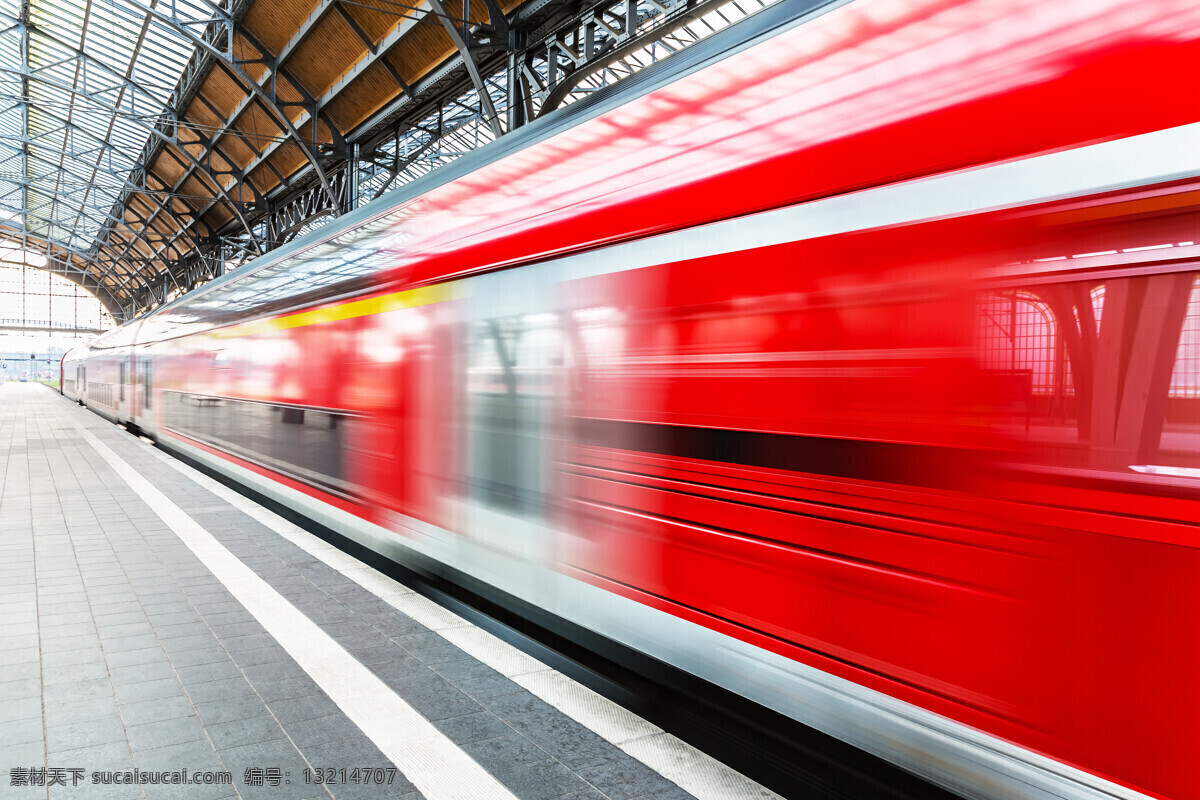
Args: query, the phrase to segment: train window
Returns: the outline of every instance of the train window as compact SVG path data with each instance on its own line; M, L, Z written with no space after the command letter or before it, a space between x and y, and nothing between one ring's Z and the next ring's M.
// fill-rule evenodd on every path
M474 327L469 348L467 389L471 482L475 496L487 505L519 513L540 513L544 508L543 450L549 445L545 433L553 403L556 379L563 357L562 337L555 314L537 314L479 321Z
M976 326L981 396L994 426L1018 459L1059 467L1180 475L1200 478L1200 293L1195 272L1044 284L988 293L979 302Z
M346 492L350 491L343 464L344 436L350 416L345 413L166 391L164 408L166 425L173 430L259 464L270 467L302 481Z
M301 429L300 465L314 474L338 480L344 479L341 455L343 451L342 435L344 426L339 415L321 411L307 411Z
M1165 403L1162 428L1155 448L1148 448L1139 453L1139 463L1133 465L1134 470L1141 473L1200 479L1200 279L1193 279L1179 332L1174 361L1170 368L1169 390Z
M272 406L260 403L241 402L236 404L234 417L233 428L240 441L240 446L257 457L257 459L269 464L275 463L275 447L276 441L274 419L276 415Z

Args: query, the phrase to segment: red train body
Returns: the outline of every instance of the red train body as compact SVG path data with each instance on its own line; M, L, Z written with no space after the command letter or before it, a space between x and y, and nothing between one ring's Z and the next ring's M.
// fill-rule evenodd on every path
M182 299L64 359L64 393L399 559L417 553L869 750L952 789L976 796L1200 797L1194 747L1200 740L1200 557L1195 526L1200 517L1200 96L1190 84L1200 61L1200 5L1162 0L1053 3L1012 0L856 1L774 31L551 136L542 136L439 185L398 198ZM350 284L327 279L348 264Z

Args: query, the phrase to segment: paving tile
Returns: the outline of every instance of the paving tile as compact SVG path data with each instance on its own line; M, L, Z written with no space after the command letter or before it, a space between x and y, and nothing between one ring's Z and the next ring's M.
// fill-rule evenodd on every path
M140 635L128 636L104 640L104 647L107 652L121 652L140 649L145 649L159 645L157 638L151 633Z
M635 760L631 758L578 770L578 775L613 800L630 800L652 792L656 792L678 787L658 773Z
M444 690L422 694L414 694L402 692L402 696L417 711L431 721L464 716L479 712L483 708L475 701L453 688L450 684L446 682Z
M590 787L581 791L568 793L556 799L558 800L607 800L606 796Z
M215 629L219 626L230 624L237 624L254 621L253 615L243 609L238 610L205 614L204 621Z
M212 631L219 637L226 646L234 642L240 637L255 635L267 635L264 628L258 621L246 621L215 625L211 626ZM253 649L253 648L242 647L239 649Z
M128 637L150 635L155 631L147 620L140 621L98 628L101 640L106 643L112 640L124 639Z
M135 755L139 770L166 771L178 771L186 768L190 777L202 772L225 772L229 771L207 740L176 744L139 752ZM235 791L231 783L222 785L145 786L147 800L154 798L192 800L212 800L233 796Z
M184 624L198 623L202 622L200 615L194 611L188 606L188 610L182 611L176 611L172 610L164 611L155 611L148 614L152 624L159 628Z
M56 800L60 798L77 798L84 795L91 800L132 800L142 797L141 788L136 785L124 783L93 784L91 771L86 771L81 777L80 785L76 786L71 786L72 778L68 773L65 785L58 785L48 788L48 796Z
M186 785L147 785L142 787L145 793L145 800L223 800L236 798L234 787L230 785L207 785L190 784ZM189 770L189 775L194 776L197 770Z
M185 685L185 689L188 695L194 703L202 703L219 700L227 700L257 698L256 690L240 675L233 678L227 678L205 682L192 682Z
M103 649L97 645L96 647L71 651L62 651L42 654L41 665L43 669L77 666L85 664L106 664L106 655Z
M174 679L175 671L170 663L165 660L154 660L137 664L121 666L113 665L109 671L114 685L118 687L128 684L140 683L153 680Z
M471 659L469 655L436 633L425 631L399 636L393 636L393 641L399 644L407 651L426 664L434 665L456 660Z
M73 750L98 745L125 742L125 730L118 715L92 720L51 726L46 729L46 745L50 752Z
M465 744L462 749L489 772L494 772L523 764L547 760L548 756L547 752L519 734L511 733L507 735Z
M197 612L188 600L169 600L150 603L142 602L139 607L144 608L146 616L153 622L168 615L185 614L194 619Z
M137 614L144 618L143 607L137 600L92 600L91 609L95 619L114 615Z
M92 621L90 614L85 611L80 614L71 615L72 618L78 618L83 621L64 624L44 625L40 626L40 633L43 641L55 639L85 635L93 633L97 628Z
M676 785L672 784L669 788L662 789L638 796L635 800L695 800L694 796Z
M302 697L320 692L320 688L308 675L283 679L256 683L255 688L259 695L267 702L288 698Z
M217 724L207 724L204 729L214 745L219 749L282 739L285 735L284 731L272 716L264 715Z
M38 613L37 618L40 635L44 638L61 638L74 635L80 635L94 630L93 616L86 608L80 611L53 613Z
M19 720L34 719L41 719L43 711L40 694L34 696L5 700L0 700L0 727Z
M118 627L124 625L142 623L147 622L147 615L138 608L137 610L119 611L114 613L96 614L92 617L97 628L104 629Z
M177 666L176 670L181 680L186 685L221 680L241 679L242 675L241 669L229 660L193 666Z
M126 729L129 742L135 754L141 751L177 744L205 739L204 731L199 719L192 715L183 717L160 720L138 725L129 725Z
M306 673L298 664L290 659L283 661L247 667L242 671L248 679L254 684L279 681L290 678L305 677Z
M0 766L4 771L0 776L4 780L0 785L6 788L10 781L10 777L7 770L16 767L44 767L46 762L44 743L38 742L6 747L3 754L4 761Z
M268 715L268 710L261 700L256 697L250 698L237 698L226 700L218 700L195 704L196 712L205 725L222 723Z
M0 752L19 745L39 742L43 740L43 723L41 717L36 717L8 721L0 726Z
M475 677L468 677L452 681L457 688L467 695L480 701L507 695L527 692L524 688L499 673Z
M48 686L41 693L44 700L47 704L68 702L106 697L112 697L114 688L108 678L89 680L73 683ZM3 696L3 687L0 685L0 696Z
M39 662L41 651L52 652L70 651L82 647L98 645L99 639L93 635L88 636L75 636L59 638L45 641L40 649L36 647L26 648L15 650L0 650L0 667L25 662Z
M538 742L539 747L570 768L576 770L631 758L627 754L609 742L589 731L582 734L568 735L551 739L544 739Z
M114 669L125 667L152 663L160 661L167 661L167 655L161 647L156 646L131 650L126 650L106 654L106 660L109 666Z
M46 704L43 710L45 720L47 725L57 725L101 719L106 717L119 716L117 705L112 695L92 699Z
M208 633L198 635L186 636L162 641L162 646L172 658L177 654L196 649L206 649L212 647L215 642L214 637Z
M246 798L283 798L312 796L312 786L305 786L303 772L308 766L293 745L285 740L276 740L220 749L217 754L233 775L239 794ZM245 772L247 767L277 768L283 773L283 780L290 781L288 785L255 787L246 785Z
M490 710L503 718L509 718L522 715L541 714L553 714L560 713L555 708L539 698L529 693L518 695L505 695L487 699L482 704Z
M399 657L403 657L403 650L389 640L386 645L358 648L349 650L352 656L365 666L370 666L390 663Z
M191 621L169 624L165 624L155 621L153 628L154 632L160 639L165 641L170 639L209 634L209 627L197 618Z
M39 604L39 614L90 614L91 610L89 604L85 601L77 601L43 603Z
M282 647L274 646L236 652L231 654L238 666L242 668L283 661L290 658Z
M536 742L555 740L570 736L583 736L588 730L584 726L564 714L557 712L549 714L538 713L505 717L507 724L518 732Z
M169 654L169 660L177 667L183 667L228 661L230 657L214 640L211 646L183 651Z
M383 769L394 768L394 764L385 756L364 735L356 738L338 740L302 749L306 758L313 767L337 772L343 769ZM415 791L414 787L397 768L389 779L385 776L383 784L371 784L366 787L372 792L367 797L393 796L397 793L406 794ZM361 796L361 789L356 789L350 784L333 783L329 786L335 797Z
M93 771L119 771L128 769L134 764L127 743L123 741L109 743L68 750L53 751L51 755L52 766L84 768L89 774Z
M549 800L574 792L584 791L591 787L560 763L549 759L544 761L512 766L493 772L494 777L523 800Z
M271 711L283 724L315 719L341 713L335 702L323 693L275 701L268 703Z
M136 726L155 722L187 717L193 715L192 705L185 696L180 695L166 698L121 704L120 710L121 716L127 726Z
M328 716L285 723L285 727L290 738L303 751L307 746L344 739L365 736L360 728L343 713L339 712Z
M182 695L182 687L177 679L172 677L117 685L115 689L118 702L121 704L174 697Z
M433 724L453 742L460 745L511 734L514 730L494 715L485 711L460 717L440 720Z

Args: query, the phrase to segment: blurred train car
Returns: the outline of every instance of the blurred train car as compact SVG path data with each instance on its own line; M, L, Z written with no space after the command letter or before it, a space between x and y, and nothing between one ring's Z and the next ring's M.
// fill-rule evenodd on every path
M784 2L571 109L544 119L69 354L63 361L63 393L379 552L537 607L855 745L968 797L1200 797L1200 637L1200 282L1200 6L1190 0L858 0L815 7Z

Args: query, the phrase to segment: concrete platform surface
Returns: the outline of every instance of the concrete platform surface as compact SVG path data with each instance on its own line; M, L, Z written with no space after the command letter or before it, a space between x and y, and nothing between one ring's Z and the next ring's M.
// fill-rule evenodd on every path
M612 800L771 798L775 795L618 706L169 456L42 386L8 383L0 389L0 798L288 798L399 800L608 798Z

